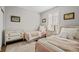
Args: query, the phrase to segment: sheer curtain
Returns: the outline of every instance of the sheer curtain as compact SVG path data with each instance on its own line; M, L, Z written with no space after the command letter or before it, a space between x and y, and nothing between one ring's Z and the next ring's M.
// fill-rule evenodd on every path
M48 14L48 23L47 27L49 31L54 31L54 27L53 22L52 14Z
M49 31L53 31L56 32L57 35L59 32L59 12L57 12L53 14L48 14L48 23L47 27Z
M53 17L53 25L55 26L55 30L56 34L58 34L60 29L59 20L60 20L59 16L59 12L56 12Z

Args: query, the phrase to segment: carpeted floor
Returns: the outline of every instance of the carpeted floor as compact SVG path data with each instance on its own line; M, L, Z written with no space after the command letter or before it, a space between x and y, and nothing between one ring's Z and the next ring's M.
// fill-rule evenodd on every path
M32 42L28 43L25 41L21 42L14 43L7 45L5 52L35 52L35 43L37 42Z

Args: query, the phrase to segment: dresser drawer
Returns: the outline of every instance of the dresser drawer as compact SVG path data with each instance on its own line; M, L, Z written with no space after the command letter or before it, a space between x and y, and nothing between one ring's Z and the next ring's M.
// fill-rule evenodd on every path
M12 41L24 38L20 35L16 36L6 36L6 40L5 38L6 42L8 41Z

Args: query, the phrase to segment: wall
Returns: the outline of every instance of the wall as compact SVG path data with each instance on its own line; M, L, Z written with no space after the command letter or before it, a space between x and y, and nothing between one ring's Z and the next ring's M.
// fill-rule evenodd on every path
M40 23L40 15L39 14L25 9L17 7L12 6L11 8L11 6L7 6L6 8L5 6L5 23L4 21L5 25L5 29L16 30L21 30L28 31L32 31L37 29ZM10 17L13 16L20 16L21 18L21 22L11 22L11 18Z
M1 51L2 42L3 37L2 39L3 28L3 12L1 10L2 7L0 5L0 49Z
M44 12L39 15L41 15L41 19L46 18L48 21L48 14L52 14L53 17L54 15L54 14L58 13L59 15L57 17L59 21L59 25L62 26L66 26L75 25L79 25L79 6L58 6L60 7L56 7ZM74 12L75 14L75 19L73 20L64 20L63 15L66 13L71 13L69 12ZM52 20L53 20L53 19L52 18Z

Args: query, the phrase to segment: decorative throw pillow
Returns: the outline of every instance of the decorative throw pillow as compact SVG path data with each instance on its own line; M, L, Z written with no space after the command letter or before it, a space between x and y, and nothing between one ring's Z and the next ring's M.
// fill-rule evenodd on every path
M40 26L39 29L40 32L45 32L46 31L46 27L44 26Z
M75 35L75 39L79 39L79 33L78 31Z
M68 36L70 40L71 39L79 39L79 31L78 30L79 28L74 28L73 31L70 32Z
M58 36L62 38L67 38L68 34L67 32L63 32L58 35Z
M62 28L59 36L64 38L73 39L74 39L74 36L77 36L76 38L79 38L79 34L77 34L75 35L75 34L79 28Z
M67 39L74 39L74 36L70 35L69 36L68 34Z

